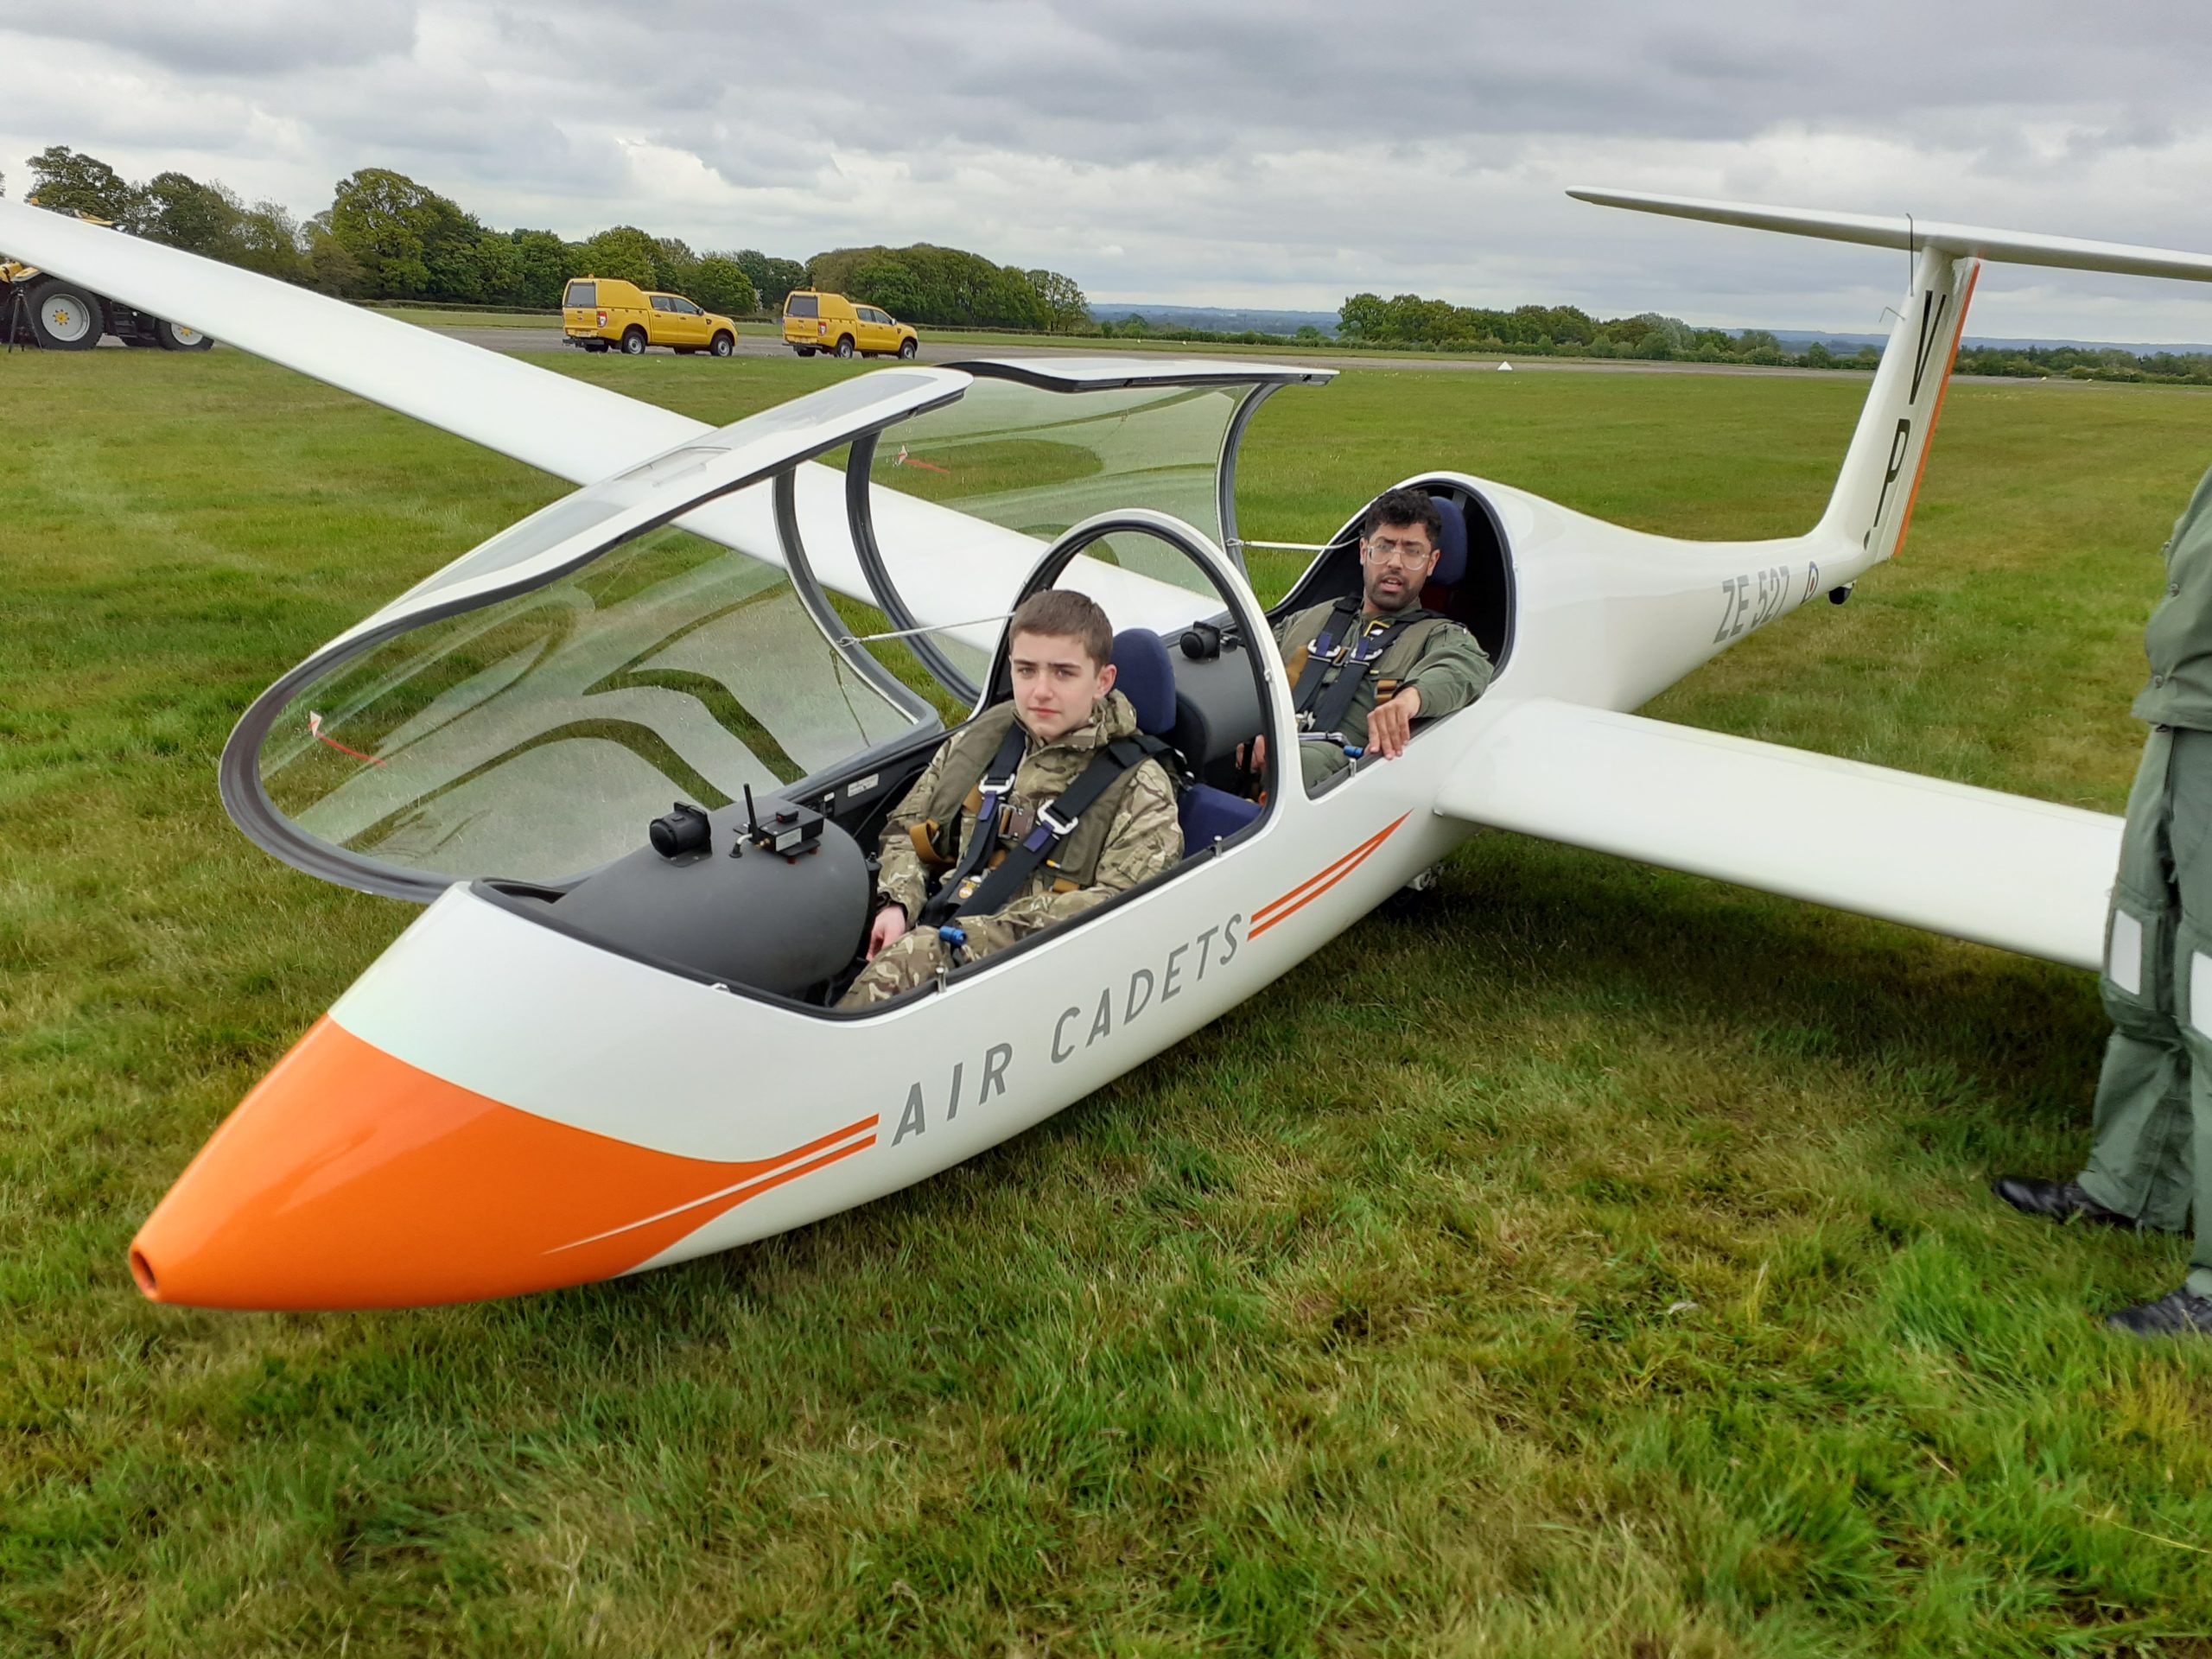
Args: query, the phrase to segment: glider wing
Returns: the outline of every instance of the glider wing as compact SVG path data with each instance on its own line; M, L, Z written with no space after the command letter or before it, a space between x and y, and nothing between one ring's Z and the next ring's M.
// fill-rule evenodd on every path
M2094 970L2101 964L2106 910L2119 854L2120 817L1631 715L1536 698L1510 705L1491 720L1440 792L1435 810L1446 815L1787 895Z

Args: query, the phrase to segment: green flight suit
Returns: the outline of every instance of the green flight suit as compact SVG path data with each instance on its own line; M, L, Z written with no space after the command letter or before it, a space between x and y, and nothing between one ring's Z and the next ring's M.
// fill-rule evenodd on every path
M2194 1208L2196 1239L2186 1288L2212 1297L2212 473L2205 474L2165 546L2167 588L2145 630L2151 677L2132 711L2153 725L2129 798L2100 988L2113 1024L2094 1100L2093 1148L2079 1182L2094 1201L2152 1228L2180 1231Z
M1378 685L1390 682L1420 688L1420 719L1440 717L1470 705L1489 684L1494 668L1471 632L1453 621L1424 612L1382 651L1353 697L1339 728L1354 744L1363 746L1369 716L1376 705ZM1332 601L1290 614L1276 626L1275 637L1295 681L1297 665L1335 607ZM1325 743L1300 743L1300 761L1307 790L1351 764L1338 746ZM1358 625L1362 634L1394 619L1363 609ZM1321 680L1321 699L1342 670L1332 667Z

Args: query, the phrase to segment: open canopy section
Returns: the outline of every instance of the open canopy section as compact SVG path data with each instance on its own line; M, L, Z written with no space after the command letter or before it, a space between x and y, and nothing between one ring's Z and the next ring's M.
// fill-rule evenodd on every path
M1102 355L972 360L958 365L976 378L962 398L904 421L873 442L856 444L847 489L854 537L882 609L900 624L1005 613L1007 595L1036 556L1072 526L1105 512L1160 512L1197 530L1219 548L1234 544L1234 480L1238 442L1255 408L1282 385L1326 383L1334 371L1217 359L1169 359ZM1217 609L1217 595L1196 567L1149 537L1119 536L1093 541L1066 580L1097 598L1117 623L1165 630ZM985 658L940 634L916 648L943 681L971 692Z
M232 734L221 768L226 806L253 840L310 874L371 891L426 899L454 880L493 876L556 887L641 845L649 822L680 800L712 809L752 791L767 794L936 719L930 709L853 643L806 569L697 537L669 524L690 508L962 391L968 377L926 369L864 376L695 441L557 503L476 549L309 658L262 695Z
M943 369L902 368L856 377L696 436L651 459L562 499L485 542L407 591L325 650L434 611L448 613L544 582L637 531L661 524L703 502L744 487L791 465L915 413L957 398L969 382L966 374Z

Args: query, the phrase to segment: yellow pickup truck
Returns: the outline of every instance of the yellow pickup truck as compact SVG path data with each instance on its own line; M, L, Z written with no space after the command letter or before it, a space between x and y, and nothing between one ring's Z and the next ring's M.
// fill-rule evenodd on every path
M707 311L683 296L642 289L626 280L589 276L569 280L563 296L563 332L569 344L590 353L613 349L632 355L642 354L649 346L667 346L683 355L704 350L717 357L729 357L734 351L736 331L733 319Z
M820 353L847 358L894 353L901 359L912 359L918 348L918 331L876 307L852 302L844 296L818 290L795 290L787 296L783 318L784 341L803 358Z

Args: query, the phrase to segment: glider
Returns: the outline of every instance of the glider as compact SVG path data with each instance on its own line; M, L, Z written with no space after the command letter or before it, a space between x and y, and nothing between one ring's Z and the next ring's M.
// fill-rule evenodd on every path
M1497 481L1440 469L1406 479L1444 504L1447 546L1429 602L1465 622L1497 665L1478 703L1421 728L1401 759L1357 764L1310 798L1281 762L1301 741L1288 683L1243 564L1233 493L1239 439L1262 399L1332 372L1239 361L1073 355L884 367L719 429L264 278L1 201L0 242L41 265L583 486L457 559L281 677L240 721L220 763L226 807L253 840L310 874L428 906L232 1114L143 1226L129 1259L143 1293L159 1301L252 1309L410 1306L517 1294L656 1268L798 1226L911 1185L1033 1125L1247 999L1487 825L1597 849L2082 967L2100 964L2118 818L1649 720L1630 712L1735 641L1856 582L1901 544L1981 260L2212 280L2212 257L1961 226L1580 191L1601 204L1910 251L1914 276L1825 512L1805 536L1753 542L1686 542L1617 527ZM865 929L868 851L951 719L1007 693L1001 623L1025 594L1063 582L1092 594L1116 621L1124 686L1187 772L1182 863L1093 912L870 1011L826 1006ZM1272 613L1358 591L1357 510ZM1262 804L1236 791L1237 746L1264 734L1274 772ZM681 850L696 820L654 827L674 802L705 809L704 849Z

